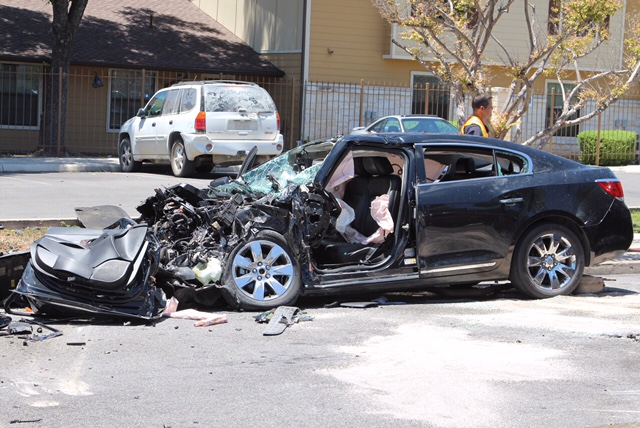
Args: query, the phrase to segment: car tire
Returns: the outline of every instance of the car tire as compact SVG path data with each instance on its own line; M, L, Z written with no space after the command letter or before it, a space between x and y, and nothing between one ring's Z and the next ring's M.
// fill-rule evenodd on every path
M265 230L260 232L254 237L239 243L230 254L223 273L223 282L222 294L229 305L235 309L252 310L266 310L279 306L286 306L294 304L301 292L301 275L298 261L283 237L276 232Z
M579 284L584 270L585 258L582 244L575 233L568 228L560 225L547 224L536 227L526 233L516 246L514 254L513 266L511 278L515 288L521 293L531 298L546 298L561 295L567 295L573 292Z
M188 177L192 175L195 169L195 162L188 159L186 155L185 145L181 138L177 138L173 143L171 147L170 157L170 161L173 174L177 177Z
M131 143L129 138L125 136L120 142L118 148L118 154L120 167L122 172L135 172L140 170L142 162L133 160L133 155Z

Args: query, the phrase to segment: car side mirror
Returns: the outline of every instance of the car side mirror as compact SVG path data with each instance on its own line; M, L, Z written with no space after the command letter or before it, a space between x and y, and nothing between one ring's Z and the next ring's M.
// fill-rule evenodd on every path
M137 113L137 116L140 117L145 117L146 115L146 110L145 112L144 108L140 108Z

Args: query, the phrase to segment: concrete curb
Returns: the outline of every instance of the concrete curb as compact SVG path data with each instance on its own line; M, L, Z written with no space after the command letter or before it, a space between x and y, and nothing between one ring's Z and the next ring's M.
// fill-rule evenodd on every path
M15 157L13 158L0 158L0 173L31 173L54 172L116 172L120 171L119 159L115 158L72 158L28 157Z

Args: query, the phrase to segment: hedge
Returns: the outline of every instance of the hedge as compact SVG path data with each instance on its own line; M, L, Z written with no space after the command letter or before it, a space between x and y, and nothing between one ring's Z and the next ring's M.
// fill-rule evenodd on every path
M616 130L600 130L600 144L599 165L606 166L614 166L627 165L633 163L635 159L635 151L637 139L637 133L632 131ZM596 159L598 131L584 131L577 134L580 150L581 150L580 161L584 164L596 164Z

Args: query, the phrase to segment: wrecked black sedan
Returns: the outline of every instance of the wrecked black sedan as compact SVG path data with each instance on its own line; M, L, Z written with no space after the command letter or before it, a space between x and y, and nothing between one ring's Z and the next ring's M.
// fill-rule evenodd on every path
M539 299L573 292L581 279L584 268L622 255L631 244L633 235L630 212L624 202L621 183L609 169L584 165L535 149L503 141L455 135L403 135L351 136L301 145L229 181L217 180L206 190L185 185L159 190L140 207L141 221L149 224L161 246L159 280L190 280L179 272L184 269L195 270L203 287L218 287L229 304L236 309L261 310L294 303L300 294L403 290L439 284L476 284L483 281L510 280L523 295Z

